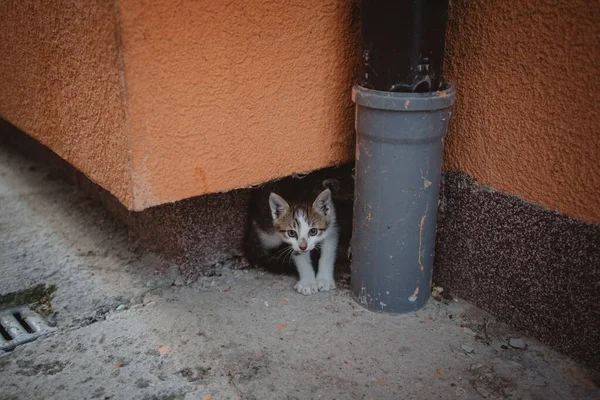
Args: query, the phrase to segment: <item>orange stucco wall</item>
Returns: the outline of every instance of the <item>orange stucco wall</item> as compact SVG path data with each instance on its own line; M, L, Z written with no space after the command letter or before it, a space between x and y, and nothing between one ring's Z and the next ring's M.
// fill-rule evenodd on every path
M126 131L125 93L120 65L120 43L114 2L101 0L56 0L52 1L34 0L2 0L0 6L0 116L34 137L115 195L124 203L130 205L133 199L130 180L129 143Z
M9 0L0 3L0 50L3 56L0 62L0 116L32 135L118 197L127 207L137 210L198 195L244 187L298 172L305 172L351 160L353 153L353 106L349 96L357 50L357 21L352 11L353 3L340 0L290 0L232 2L183 0L164 2L137 0L104 1L58 0L53 2Z
M243 187L297 172L309 171L350 160L353 146L352 105L349 96L356 56L355 25L348 1L304 0L251 0L239 2L176 0L168 2L121 0L120 4L130 116L135 208L140 208L202 194Z
M353 155L353 111L350 94L358 48L356 1L334 0L252 0L236 2L177 0L161 2L145 0L58 0L53 2L8 0L0 3L0 54L0 115L41 141L135 210L198 195L233 189L350 160ZM447 142L445 168L470 172L479 183L519 195L526 199L591 222L600 222L600 139L598 128L600 81L596 77L600 63L598 47L598 7L585 0L527 1L452 0L447 44L446 75L457 87L458 99Z
M600 222L600 49L598 40L600 32L600 9L597 2L584 0L560 0L549 2L538 0L491 1L452 0L447 44L446 75L457 87L458 97L446 147L445 168L462 170L473 175L479 183L519 195L528 200L591 222Z

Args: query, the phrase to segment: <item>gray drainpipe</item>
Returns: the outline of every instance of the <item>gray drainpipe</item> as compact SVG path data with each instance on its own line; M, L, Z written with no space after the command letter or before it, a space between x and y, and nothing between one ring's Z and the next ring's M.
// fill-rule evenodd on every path
M430 297L435 244L436 225L443 145L455 97L454 87L442 79L444 49L448 10L448 0L421 0L391 1L361 0L362 42L361 73L359 83L353 88L352 96L356 106L356 127L357 135L355 175L356 179L352 247L352 290L354 298L369 310L393 313L403 313L417 310L425 304Z

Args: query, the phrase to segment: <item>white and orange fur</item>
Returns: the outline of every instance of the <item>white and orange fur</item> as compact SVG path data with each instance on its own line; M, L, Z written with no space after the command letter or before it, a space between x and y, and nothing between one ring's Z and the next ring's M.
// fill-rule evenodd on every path
M302 294L308 295L322 291L329 291L335 289L334 272L339 235L335 209L330 189L326 189L319 193L312 203L306 202L289 203L282 197L274 192L270 193L268 199L271 223L265 230L256 220L252 220L252 228L257 237L261 247L267 252L275 252L279 254L289 255L296 267L299 278L293 289ZM311 258L311 252L321 250L316 275Z

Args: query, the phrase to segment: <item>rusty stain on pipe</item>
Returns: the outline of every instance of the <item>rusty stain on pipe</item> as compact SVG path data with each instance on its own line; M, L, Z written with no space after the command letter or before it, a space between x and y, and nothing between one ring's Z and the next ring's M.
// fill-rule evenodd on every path
M417 299L417 297L419 293L419 287L417 286L412 295L413 296L410 296L408 300L412 303L414 303Z
M420 221L419 236L418 260L418 262L420 268L422 272L424 269L424 265L423 265L421 260L422 246L422 239L424 223L425 221L428 208L428 203L426 203L426 205L424 213Z

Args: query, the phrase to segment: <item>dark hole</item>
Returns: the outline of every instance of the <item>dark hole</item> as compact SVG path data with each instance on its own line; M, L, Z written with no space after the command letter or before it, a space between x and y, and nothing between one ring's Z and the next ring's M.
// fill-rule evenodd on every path
M12 338L2 325L0 323L0 335L7 341L13 340L12 339Z
M22 317L20 313L14 313L13 315L24 329L30 334L35 332L32 328Z

